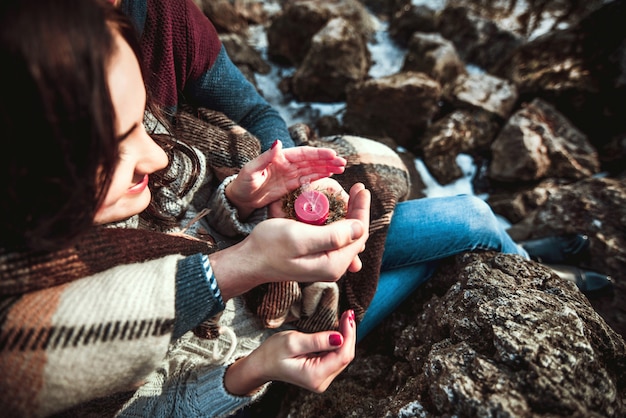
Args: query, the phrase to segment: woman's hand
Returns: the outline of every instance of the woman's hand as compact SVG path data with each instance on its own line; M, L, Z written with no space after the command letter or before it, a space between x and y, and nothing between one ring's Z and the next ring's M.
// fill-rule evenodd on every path
M281 141L276 141L272 148L253 160L244 165L234 181L227 186L225 192L228 199L238 210L240 219L246 219L254 210L268 205L280 199L287 193L294 190L302 184L343 172L346 164L346 159L338 156L334 150L306 146L283 149Z
M293 384L317 393L325 391L337 375L342 372L355 357L356 331L354 312L351 310L343 313L339 326L339 332L329 331L308 334L295 331L285 331L273 335L247 357L238 360L228 368L224 380L227 390L233 394L242 396L250 394L264 384L271 381L281 381Z
M238 244L212 254L209 258L224 300L242 294L262 283L288 281L311 282L321 281L328 282L337 280L348 270L352 272L360 271L362 265L358 254L364 250L368 236L371 194L360 182L351 187L346 218L330 224L321 226L310 225L290 219L281 218L269 219L262 222L254 228L251 234Z

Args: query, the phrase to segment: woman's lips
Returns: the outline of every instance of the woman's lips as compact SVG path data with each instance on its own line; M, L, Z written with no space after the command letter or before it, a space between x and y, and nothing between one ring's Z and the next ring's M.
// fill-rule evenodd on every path
M142 180L138 183L129 188L127 192L130 194L136 194L140 193L144 191L148 184L149 177L148 174L145 174Z

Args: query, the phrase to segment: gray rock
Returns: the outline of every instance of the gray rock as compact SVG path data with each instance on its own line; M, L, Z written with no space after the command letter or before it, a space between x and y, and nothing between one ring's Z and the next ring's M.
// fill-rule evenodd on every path
M372 17L361 3L355 0L329 0L321 2L314 0L290 0L285 2L281 11L273 18L267 31L268 45L268 54L271 59L280 63L292 65L299 65L307 54L310 47L313 36L333 18L341 17L350 22L368 39L374 32L374 23Z
M361 32L357 31L350 22L342 18L333 18L313 36L310 47L307 54L293 76L292 83L292 91L297 99L301 101L322 102L338 102L345 101L347 88L366 79L371 62L370 55L365 39Z
M599 171L600 167L597 150L590 144L585 135L551 105L540 99L536 99L516 112L508 121L492 145L492 162L490 168L490 177L502 181L526 181L552 177L568 179L579 179L591 176Z
M423 134L419 150L423 156L423 160L431 175L442 185L448 184L463 176L463 171L455 161L459 153L474 154L481 154L488 150L494 137L500 128L500 124L491 113L480 110L455 110L430 125Z
M515 33L499 26L491 19L483 18L466 7L447 7L440 13L438 24L439 32L446 38L453 42L465 62L484 68L490 68L501 60L511 50L523 43L523 39Z
M346 416L371 417L449 417L453 416L474 417L512 416L517 417L618 417L626 415L626 345L622 337L610 328L573 284L562 280L546 267L518 256L489 253L467 253L447 261L429 282L408 299L399 309L359 344L356 359L325 393L319 395L291 387L283 398L278 417ZM278 391L287 389L278 385Z
M419 133L425 129L439 109L439 102L441 94L440 84L423 73L415 72L402 72L390 76L372 79L357 84L347 91L346 110L344 117L344 124L349 131L358 135L375 138L389 136L400 145L411 149L414 145Z
M408 48L402 68L402 71L410 71L423 72L444 85L455 80L460 74L466 74L465 65L458 55L456 50L453 44L438 34L415 32L412 36L408 45Z
M454 108L469 109L482 109L492 113L504 119L508 118L512 112L516 104L518 97L517 89L515 85L504 79L485 73L471 73L467 74L461 74L452 82L444 86L443 96Z

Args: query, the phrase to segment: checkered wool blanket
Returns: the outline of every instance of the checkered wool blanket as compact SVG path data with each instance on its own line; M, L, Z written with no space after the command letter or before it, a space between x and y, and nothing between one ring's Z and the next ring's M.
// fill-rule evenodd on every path
M406 167L396 152L381 143L361 137L342 135L327 137L317 137L307 124L296 124L289 129L295 144L331 148L348 161L344 174L333 176L347 191L354 183L362 182L372 195L369 237L364 251L360 256L364 267L357 273L348 272L336 283L300 283L294 282L270 283L259 286L244 295L247 305L262 321L266 327L276 328L287 322L304 332L313 332L322 330L337 329L340 313L349 308L354 309L357 320L361 320L376 290L388 227L396 204L408 196L410 189L410 177ZM210 159L212 167L219 167L215 174L220 180L257 155L250 153L251 147L245 145L256 139L221 113L200 109L196 114L186 113L179 115L176 135L195 144L204 136L211 147ZM196 335L207 337L217 336L217 329L211 320L196 329ZM226 155L238 155L241 159L227 161ZM227 165L230 169L224 170Z
M276 327L287 321L304 331L310 332L337 328L339 313L348 308L354 309L358 320L363 317L376 289L387 230L396 203L406 197L409 191L409 176L405 166L397 154L386 146L374 141L354 136L316 137L305 124L292 127L291 132L297 144L333 148L348 161L346 172L334 177L347 191L355 182L362 182L372 193L370 234L365 251L360 255L364 265L359 273L346 273L338 283L322 283L302 284L294 282L265 284L254 289L245 296L249 308L259 316L267 327ZM14 296L58 285L107 270L117 265L135 263L174 254L210 253L216 250L212 244L193 239L137 229L117 229L95 228L72 247L55 253L21 254L0 252L3 268L0 274L0 296ZM260 151L258 139L220 113L205 109L192 110L186 109L177 115L174 133L176 137L199 149L206 155L211 174L219 181L238 171L242 165L256 157ZM214 321L209 321L195 331L199 336L214 337Z

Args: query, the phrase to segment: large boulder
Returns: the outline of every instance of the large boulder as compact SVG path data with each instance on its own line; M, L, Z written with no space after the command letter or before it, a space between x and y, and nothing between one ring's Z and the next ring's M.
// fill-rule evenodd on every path
M597 152L584 134L550 104L540 99L535 99L519 110L510 118L491 146L492 152L492 160L489 172L491 177L499 181L521 182L551 177L569 179L580 179L591 176L600 171L600 165Z
M512 225L508 232L516 241L564 233L585 233L590 236L590 256L586 259L581 259L580 264L585 268L611 275L614 281L615 293L591 299L591 303L610 326L622 335L626 335L626 306L624 302L626 294L626 217L626 179L600 178L591 177L579 181L557 186L553 185L543 196L539 192L534 196L540 196L540 201L527 200L528 206L533 206L522 219Z
M293 95L300 101L321 102L336 102L345 101L347 89L357 83L366 79L371 61L365 38L350 22L342 18L333 18L322 29L313 36L309 50L303 61L294 74L291 82Z
M332 19L340 17L348 21L368 39L373 33L375 24L372 17L361 3L356 0L329 0L321 2L314 0L287 0L279 13L272 17L271 23L267 30L268 48L268 56L275 62L290 65L299 65L308 53L313 36L320 30Z
M415 32L428 33L433 33L437 31L437 14L433 9L425 5L414 5L409 3L390 14L389 29L389 36L401 46L406 46Z
M531 417L620 417L626 415L626 345L622 337L607 325L573 283L564 281L543 265L515 256L489 253L465 253L447 261L430 281L408 299L402 306L359 344L355 361L340 375L324 394L315 394L298 388L276 385L262 403L253 407L263 416L292 417L430 417L453 416L477 417L500 416Z
M504 55L524 42L520 36L513 32L502 28L492 20L478 15L466 7L446 7L440 14L438 24L438 30L445 38L452 41L465 61L483 68L490 68L502 59Z
M485 73L470 73L466 74L461 74L452 81L444 86L443 93L444 98L455 108L466 109L482 109L490 112L505 120L510 116L516 105L518 97L518 93L515 85L507 80Z
M500 128L498 121L492 113L480 110L455 110L435 122L427 128L422 138L419 148L414 151L421 156L431 175L442 185L448 184L463 176L463 171L456 161L458 154L462 153L479 156L486 154L496 134Z
M389 136L400 145L410 149L415 145L417 136L431 123L434 116L438 111L441 92L441 87L439 83L422 72L409 72L396 73L390 76L367 80L357 84L347 90L346 111L344 117L344 124L347 130L358 135L377 138Z
M618 135L626 133L626 27L623 23L626 12L626 0L614 0L585 17L580 23L567 29L550 32L513 50L490 71L516 84L521 100L528 101L538 97L554 104L557 109L576 124L587 136L596 149L601 150Z
M419 32L415 32L410 39L401 71L407 71L424 72L443 85L447 84L455 80L461 74L467 74L464 62L459 57L453 44L438 34Z

